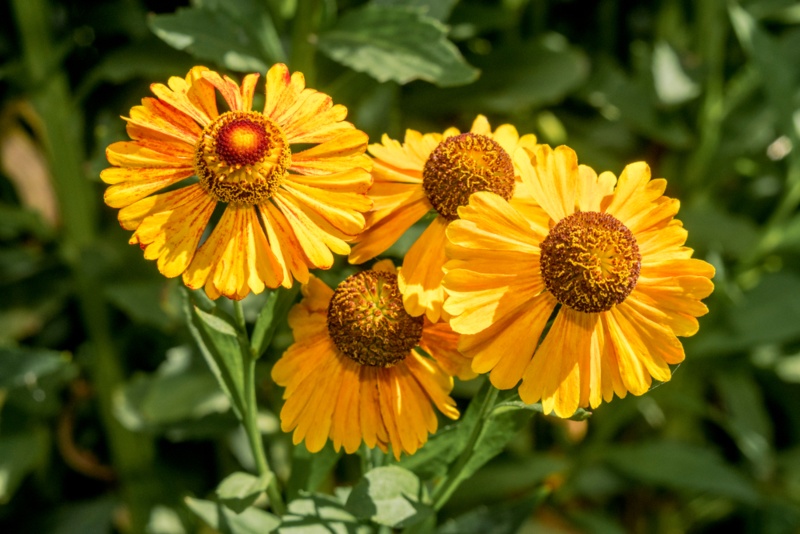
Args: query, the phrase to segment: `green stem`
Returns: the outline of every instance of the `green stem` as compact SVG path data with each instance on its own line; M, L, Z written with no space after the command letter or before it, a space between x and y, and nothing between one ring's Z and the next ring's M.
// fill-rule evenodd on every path
M470 461L475 446L482 432L485 423L494 406L500 391L490 385L489 390L482 403L475 426L473 428L466 446L454 465L449 471L444 481L435 490L432 498L434 509L439 510L444 506L457 488L461 482L461 473Z
M255 372L257 356L249 341L242 305L239 301L233 301L234 316L238 333L240 347L244 363L245 412L241 422L246 432L259 475L270 477L270 481L267 489L267 493L274 512L281 517L287 512L278 484L277 478L271 470L266 456L262 436L258 426L258 408L256 394Z
M313 86L316 82L316 70L314 60L315 46L312 40L319 23L319 0L298 0L297 10L295 14L292 34L291 69L303 72L307 86Z
M102 274L92 269L93 248L96 241L97 215L97 195L83 171L84 155L81 143L81 115L72 96L66 74L58 68L58 55L52 42L48 15L53 11L47 0L14 0L12 5L20 37L31 101L42 119L42 133L54 187L61 211L63 234L61 252L70 267L74 278L82 320L86 326L91 352L86 368L91 377L114 468L120 480L121 491L129 512L131 532L145 532L151 508L160 501L161 486L153 470L155 448L152 440L144 434L131 432L122 426L113 414L113 396L124 383L123 366L112 336L108 309L98 282Z

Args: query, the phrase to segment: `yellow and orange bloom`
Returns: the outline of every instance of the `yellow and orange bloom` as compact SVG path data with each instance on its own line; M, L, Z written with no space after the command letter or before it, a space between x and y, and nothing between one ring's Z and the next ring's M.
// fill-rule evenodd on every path
M491 383L503 390L519 386L519 395L527 404L541 401L545 412L567 418L579 407L597 407L603 400L646 393L654 379L662 382L671 379L670 366L684 360L684 350L677 336L693 336L698 330L697 318L708 312L701 300L713 291L714 268L706 262L691 258L693 251L683 245L688 234L676 216L680 202L663 195L667 181L650 177L650 169L643 161L626 166L618 180L610 171L598 175L590 168L579 164L571 148L540 145L530 153L530 166L521 165L522 179L545 215L524 214L494 193L473 194L468 206L459 209L459 218L447 228L449 262L443 284L448 296L444 308L452 317L451 328L462 334L459 349L472 360L473 371L490 374ZM540 338L555 310L555 318L540 345Z
M374 184L369 193L374 202L373 209L367 215L367 229L356 240L349 258L351 263L362 263L384 252L410 227L433 209L436 217L406 253L398 279L406 310L413 316L425 315L433 322L440 321L445 295L441 287L442 267L446 260L444 252L446 225L458 217L457 207L467 204L470 194L479 191L491 191L516 204L524 211L530 199L518 186L519 172L514 162L514 155L520 147L534 148L537 138L531 134L520 136L512 125L504 124L493 131L485 116L478 116L467 134L452 127L443 132L422 134L413 130L407 130L403 144L384 135L381 143L371 144L368 149L374 160L373 171Z
M119 220L124 229L135 231L129 243L141 245L146 259L156 260L158 268L167 278L182 275L186 286L204 289L212 299L222 295L237 300L268 287L291 286L295 279L306 283L310 268L331 268L334 253L346 255L351 251L348 243L363 229L371 202L365 193L371 184L371 162L365 154L368 137L345 120L347 108L332 104L330 96L306 87L302 73L290 74L285 64L276 64L267 72L264 112L252 110L258 74L247 74L241 84L204 67L195 67L183 78L171 77L167 85L154 84L150 87L157 98L144 98L125 119L130 140L109 145L106 156L111 165L100 176L109 185L104 198L110 207L120 208ZM219 205L225 206L217 223L212 223L212 214ZM217 91L227 105L228 111L218 110ZM313 145L293 153L292 145ZM201 238L213 226L203 244Z
M338 285L335 291L314 276L302 288L303 298L290 312L289 321L295 340L272 369L272 379L285 388L285 403L280 414L282 430L292 432L295 445L303 441L310 452L318 452L330 438L335 449L353 453L364 443L371 448L377 446L386 453L390 445L395 458L417 451L437 429L438 423L433 406L450 419L456 419L459 414L450 395L454 380L447 371L470 376L469 361L457 352L458 337L445 323L433 324L421 317L411 317L403 308L394 267L387 259L370 269L351 276ZM424 350L430 357L423 355L418 349Z

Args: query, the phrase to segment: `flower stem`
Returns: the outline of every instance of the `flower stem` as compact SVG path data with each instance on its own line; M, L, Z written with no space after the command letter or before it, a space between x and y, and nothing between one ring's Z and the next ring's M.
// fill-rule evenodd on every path
M315 32L319 23L319 0L298 0L293 26L291 42L291 69L303 72L307 86L313 86L316 82L315 78L316 74L314 56L316 48L313 41Z
M477 419L473 428L466 446L447 475L445 479L435 490L432 498L434 509L439 510L444 506L463 480L461 474L469 462L472 457L474 448L481 435L484 425L496 402L498 396L499 390L488 384L489 390L484 398L479 411Z
M265 453L263 440L258 425L258 409L256 395L255 373L256 363L256 354L249 341L243 310L240 301L233 301L234 316L239 337L239 342L244 362L244 393L245 411L242 415L242 424L246 432L259 475L269 477L270 481L267 488L267 493L274 512L281 517L287 512L278 484L277 478L271 470Z

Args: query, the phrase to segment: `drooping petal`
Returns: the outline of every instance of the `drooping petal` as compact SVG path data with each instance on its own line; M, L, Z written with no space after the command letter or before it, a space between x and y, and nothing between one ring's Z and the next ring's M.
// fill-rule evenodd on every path
M157 261L159 271L167 277L175 277L184 272L193 258L199 241L207 226L216 203L214 199L210 197L198 186L190 186L170 192L145 198L120 210L119 219L124 228L137 230L129 242L139 244L145 250L145 258Z
M403 295L404 307L409 314L416 317L425 314L430 321L437 322L441 315L441 308L445 298L444 289L440 286L443 275L442 268L446 260L444 251L446 222L442 217L436 217L408 251L405 256L402 268L398 274L398 285Z

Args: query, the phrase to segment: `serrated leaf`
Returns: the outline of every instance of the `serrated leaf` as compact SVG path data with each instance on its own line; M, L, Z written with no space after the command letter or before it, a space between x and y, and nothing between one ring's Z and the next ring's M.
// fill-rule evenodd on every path
M606 459L616 469L638 482L661 486L676 490L705 493L715 496L726 497L748 504L755 504L760 496L749 480L709 449L683 443L664 441L617 447L606 452Z
M318 44L320 50L333 59L359 72L364 72L381 82L394 81L403 84L416 80L424 80L443 87L467 84L477 79L478 70L467 64L455 45L447 39L445 27L435 19L425 16L418 10L392 6L371 4L345 13L333 28L320 34Z
M209 526L217 530L222 534L262 534L273 532L280 523L280 519L269 512L253 507L248 508L238 515L219 503L190 497L186 497L184 500L189 509L199 518Z
M402 528L419 523L433 513L433 508L423 502L423 487L418 477L409 470L396 466L385 466L373 469L365 474L350 493L345 508L359 518L372 520L376 523L395 528Z
M280 288L270 291L262 309L259 314L253 329L251 344L257 356L261 356L269 346L280 323L287 316L290 309L300 288L300 284L294 284L291 289Z
M220 386L229 398L233 407L240 419L245 410L242 354L236 330L231 323L219 316L206 312L192 304L190 295L187 290L184 305L188 326L206 361L216 378Z
M217 498L228 508L237 513L241 513L255 502L258 497L264 492L271 481L273 477L270 473L260 476L256 476L245 472L235 472L225 478L218 486L216 490Z
M233 70L243 72L265 72L273 61L262 56L255 41L243 28L241 22L234 19L226 12L200 8L180 8L172 14L156 15L150 19L149 24L153 32L169 45L179 50L183 50L202 60L209 60Z

